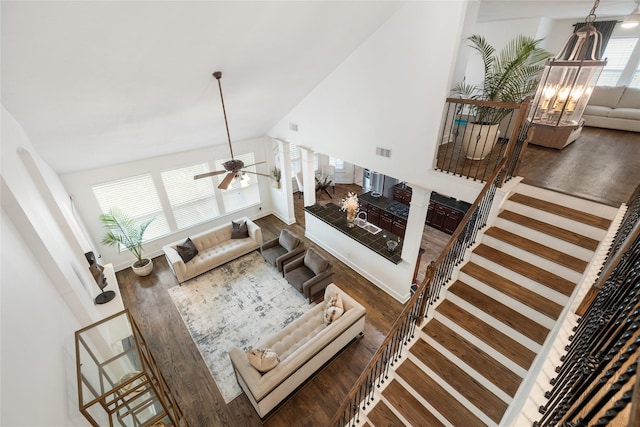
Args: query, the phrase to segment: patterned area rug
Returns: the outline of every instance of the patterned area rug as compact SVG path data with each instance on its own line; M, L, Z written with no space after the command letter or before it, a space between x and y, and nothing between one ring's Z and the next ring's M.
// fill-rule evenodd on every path
M210 371L226 403L228 403L242 393L236 380L227 351L233 346L246 350L257 346L263 339L276 333L312 307L304 296L288 284L277 269L266 262L258 252L253 252L170 289L169 293Z

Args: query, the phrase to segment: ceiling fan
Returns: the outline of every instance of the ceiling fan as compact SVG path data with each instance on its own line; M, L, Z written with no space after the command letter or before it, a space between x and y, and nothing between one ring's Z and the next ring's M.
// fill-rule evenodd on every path
M223 72L217 71L212 74L217 79L219 88L228 140L231 157L231 159L223 163L224 170L215 171L199 174L194 176L194 179L199 179L222 174L227 173L227 174L217 188L225 190L229 187L234 179L242 180L249 177L245 177L245 173L246 173L270 177L270 175L246 170L245 168L267 162L260 162L249 165L245 165L243 161L234 158L233 153L226 113L220 80Z

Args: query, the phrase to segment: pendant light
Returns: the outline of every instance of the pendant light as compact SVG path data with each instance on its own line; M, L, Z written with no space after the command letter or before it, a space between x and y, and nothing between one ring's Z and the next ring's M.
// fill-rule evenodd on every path
M552 127L565 126L578 126L585 108L602 70L608 61L601 60L602 50L602 35L593 24L596 18L595 12L600 0L596 0L589 14L585 19L585 24L571 35L558 55L547 61L543 74L530 110L528 119L532 124Z

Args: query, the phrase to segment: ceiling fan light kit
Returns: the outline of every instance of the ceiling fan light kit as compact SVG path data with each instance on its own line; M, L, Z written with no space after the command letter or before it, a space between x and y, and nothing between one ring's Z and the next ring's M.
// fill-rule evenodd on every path
M266 162L260 162L245 166L244 161L234 158L230 135L224 99L220 81L222 76L222 71L217 71L212 74L218 82L219 89L227 136L231 159L224 162L223 166L225 170L214 171L196 175L195 174L194 179L199 179L227 173L227 174L218 186L219 189L227 190L235 178L240 182L240 187L247 187L251 179L246 173L254 174L268 177L272 177L266 174L245 170L244 168L261 164Z

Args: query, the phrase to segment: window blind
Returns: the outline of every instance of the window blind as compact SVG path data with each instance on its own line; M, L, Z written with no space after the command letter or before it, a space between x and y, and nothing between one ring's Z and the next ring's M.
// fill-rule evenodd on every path
M207 163L199 164L162 172L161 176L173 213L178 229L186 228L215 218L220 215L216 200L214 187L212 178L194 180L194 176L198 174L209 172L209 167Z
M168 234L170 230L164 213L151 174L146 174L93 185L92 189L102 213L107 213L111 208L116 208L127 214L133 221L140 222L155 217L145 233L145 241L150 240Z

